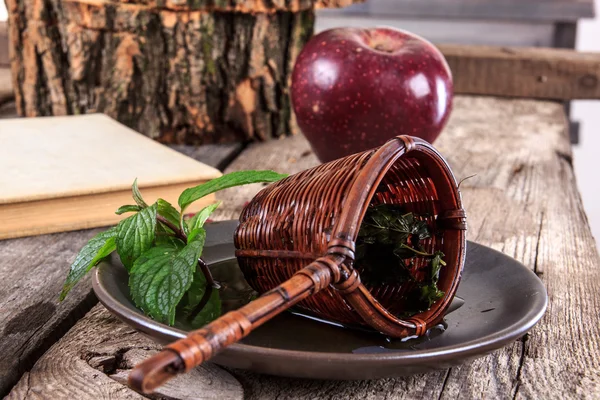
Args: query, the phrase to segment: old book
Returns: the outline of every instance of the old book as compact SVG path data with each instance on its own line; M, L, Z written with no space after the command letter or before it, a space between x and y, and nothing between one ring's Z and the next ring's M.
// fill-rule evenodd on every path
M179 153L148 138L101 114L92 114L80 116L50 117L0 120L0 239L42 234L113 225L130 214L119 216L114 213L119 206L134 203L131 197L131 186L136 177L144 199L150 204L160 197L176 205L179 194L186 188L194 186L221 175L218 170ZM209 196L192 205L186 212L193 212L214 201L214 196Z

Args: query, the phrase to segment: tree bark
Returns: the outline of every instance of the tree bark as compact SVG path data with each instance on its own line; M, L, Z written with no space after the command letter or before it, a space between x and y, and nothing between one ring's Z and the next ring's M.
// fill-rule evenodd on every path
M18 114L28 117L102 112L146 135L170 143L198 144L220 142L263 140L296 131L288 95L291 71L298 52L313 32L314 7L346 5L354 0L35 0L27 1L5 0L9 11L10 53Z

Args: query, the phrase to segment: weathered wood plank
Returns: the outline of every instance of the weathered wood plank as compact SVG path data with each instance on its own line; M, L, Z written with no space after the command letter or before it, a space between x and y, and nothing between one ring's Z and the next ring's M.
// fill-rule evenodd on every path
M81 247L94 235L101 230L96 229L0 241L0 353L3 357L0 361L0 397L5 395L21 376L27 370L34 364L36 360L97 302L91 290L89 278L85 278L69 295L64 302L58 303L58 296L70 264ZM187 154L212 166L222 165L224 160L229 159L239 150L237 144L194 149L177 147Z
M521 20L531 23L542 22L569 21L576 21L581 18L589 18L594 16L594 0L505 0L501 1L485 0L422 0L418 1L410 0L370 0L367 4L351 6L346 10L332 10L339 14L347 14L368 11L370 16L390 16L398 18L439 18L446 19L457 18L472 19Z
M600 53L585 53L572 50L558 49L450 45L446 44L438 46L444 55L453 73L455 93L562 100L585 99L600 99Z
M574 175L566 120L561 104L529 101L491 101L481 97L467 100L459 99L457 105L462 111L452 120L446 135L442 135L438 147L449 159L459 177L479 174L463 184L463 196L469 217L470 239L493 247L519 260L534 270L546 285L549 296L548 311L538 326L528 335L513 345L476 362L451 370L444 385L443 398L598 398L600 394L600 316L597 311L600 301L600 258L586 218Z
M264 376L241 370L230 371L243 383L247 399L342 398L583 398L597 398L600 394L600 317L596 311L600 305L600 260L587 223L574 179L564 111L561 105L549 102L457 97L453 117L436 145L448 158L458 178L477 173L476 177L464 182L462 189L470 224L469 238L500 250L518 259L537 272L548 288L550 303L546 317L526 337L488 356L446 371L419 376L373 381L343 382L302 380ZM251 146L238 157L227 171L251 168L269 168L292 173L317 163L303 137L297 137ZM260 190L260 184L220 193L220 197L224 202L218 217L222 219L236 216L246 200ZM43 369L34 369L27 379L37 379L33 373L46 374ZM111 320L112 330L124 324ZM131 333L129 341L135 342L139 334ZM50 357L59 357L61 353L51 350Z
M79 249L100 230L88 230L0 241L0 321L0 353L3 357L0 361L0 396L5 395L19 378L52 343L57 340L96 303L88 277L75 288L64 302L58 303L58 296L70 263Z
M217 168L218 169L223 170L237 155L241 153L244 147L241 143L233 143L231 144L217 144L200 146L182 145L168 145L173 149L190 157Z
M342 13L341 10L322 10L317 13L315 31L319 32L328 29L343 26L358 27L388 26L409 31L426 38L436 44L446 43L452 44L514 46L553 47L554 27L551 22L533 24L527 21L511 20L500 21L495 19L438 18L434 19L422 19L417 17L401 18L396 17L391 14L374 15L361 13L351 14ZM413 1L415 5L425 1Z
M135 364L157 352L159 347L148 338L119 322L99 304L81 320L37 362L33 369L24 375L9 395L7 399L53 399L68 398L85 400L108 399L143 399L144 397L124 385L129 371ZM239 382L227 372L217 366L206 364L160 388L152 397L158 398L234 400L243 399L243 390Z

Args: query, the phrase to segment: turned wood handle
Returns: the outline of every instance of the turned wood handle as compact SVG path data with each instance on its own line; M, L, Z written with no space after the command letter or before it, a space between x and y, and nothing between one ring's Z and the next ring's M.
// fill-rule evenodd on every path
M327 287L332 282L332 276L339 277L339 270L335 270L343 258L335 255L329 255L315 261L296 273L289 280L239 309L226 314L202 328L192 332L185 338L177 341L165 347L161 352L137 365L132 371L128 379L130 386L141 393L149 393L179 373L188 371L212 357L222 349L246 336L255 328L307 297Z

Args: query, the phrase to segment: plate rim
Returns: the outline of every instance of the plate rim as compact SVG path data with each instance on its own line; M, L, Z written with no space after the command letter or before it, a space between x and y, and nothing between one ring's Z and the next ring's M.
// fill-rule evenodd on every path
M507 255L489 247L468 241L467 247L475 245L483 247L504 257L509 257L527 273L532 275L541 295L535 300L534 304L522 318L501 330L485 336L454 345L435 348L406 351L374 353L347 353L281 349L264 347L240 343L235 343L222 350L220 354L227 353L228 356L245 355L267 357L273 360L284 360L288 361L303 360L334 362L359 362L383 364L389 363L399 367L408 362L412 366L416 366L434 361L444 361L459 358L466 358L485 355L506 345L522 336L538 323L546 311L548 304L548 298L546 289L543 283L535 273L520 262ZM108 267L114 265L104 260L94 271L92 275L92 283L93 289L100 302L116 317L128 325L139 331L150 336L146 331L154 331L166 336L186 337L187 332L158 322L138 312L134 312L114 297L102 284L100 276ZM208 263L214 263L231 259L236 257L232 256L213 259ZM213 361L218 364L218 360Z

